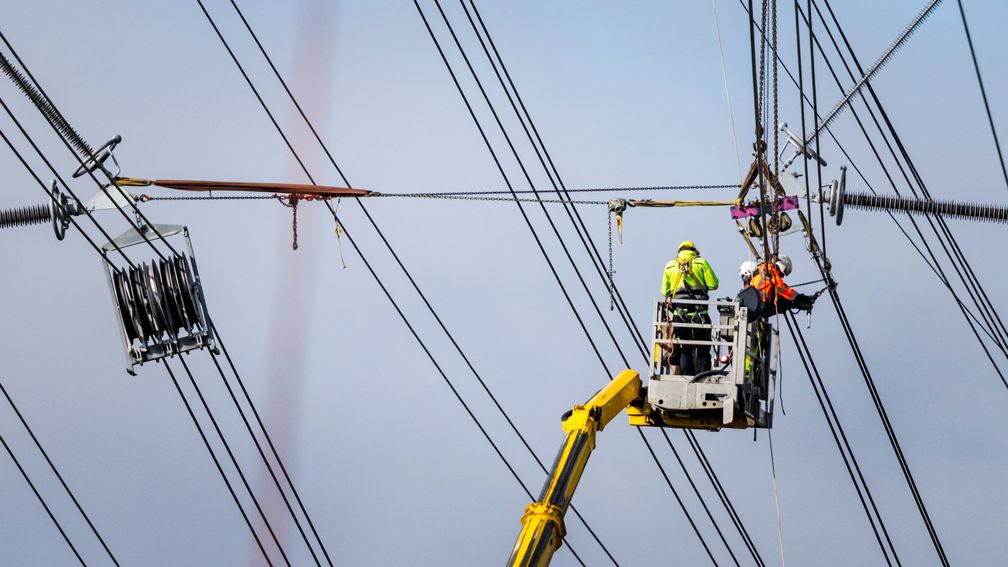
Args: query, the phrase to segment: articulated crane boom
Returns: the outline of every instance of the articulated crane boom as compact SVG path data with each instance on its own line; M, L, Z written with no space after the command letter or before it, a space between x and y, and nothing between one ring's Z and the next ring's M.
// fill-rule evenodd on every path
M719 316L719 322L685 322L672 317L674 310L686 303L701 303L693 300L660 298L655 302L652 348L652 361L646 388L638 373L630 369L624 370L583 405L577 405L563 416L564 441L537 500L526 507L520 532L507 564L512 567L546 567L566 535L564 516L594 448L597 434L625 409L631 426L699 429L715 431L722 429L771 428L772 423L776 368L772 356L775 331L767 320L751 313L742 300L718 299L714 303ZM676 349L691 345L713 350L719 367L687 375L680 374L672 365ZM696 339L689 331L699 327L709 328L709 339Z
M584 405L576 405L563 419L563 428L566 433L565 441L554 463L538 500L528 506L522 519L522 528L507 565L515 567L540 567L548 565L554 553L560 546L566 533L563 518L595 444L596 434L633 402L641 399L641 380L638 373L629 369L623 371Z

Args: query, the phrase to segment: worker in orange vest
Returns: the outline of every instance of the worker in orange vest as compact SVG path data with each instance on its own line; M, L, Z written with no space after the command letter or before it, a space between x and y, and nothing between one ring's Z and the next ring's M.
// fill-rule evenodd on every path
M764 305L763 312L764 316L787 312L792 309L808 311L812 309L816 297L803 294L798 292L786 284L783 278L792 272L792 260L787 256L781 256L773 263L765 262L760 265L748 284L756 289L759 293Z

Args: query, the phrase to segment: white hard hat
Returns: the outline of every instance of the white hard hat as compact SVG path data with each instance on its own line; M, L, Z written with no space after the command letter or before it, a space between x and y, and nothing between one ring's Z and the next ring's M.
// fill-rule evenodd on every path
M792 272L793 266L791 259L787 256L779 256L776 262L777 267L779 268L783 275L787 276Z
M744 261L740 266L739 270L739 274L743 279L748 280L752 278L755 273L757 268L756 264L752 261Z

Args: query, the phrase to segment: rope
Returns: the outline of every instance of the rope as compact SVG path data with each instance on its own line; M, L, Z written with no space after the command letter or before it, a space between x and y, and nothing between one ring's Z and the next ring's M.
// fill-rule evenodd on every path
M775 466L775 462L772 439L772 432L768 428L767 432L769 448L771 469L777 521L778 535L782 567L786 567L785 553L783 539L783 532L781 516L781 511L779 493L779 489L777 481Z
M720 58L723 82L728 107L732 137L740 178L743 174L741 166L740 152L738 143L734 116L728 83L723 46L720 32L719 21L717 11L717 0L712 0L712 5L713 17Z

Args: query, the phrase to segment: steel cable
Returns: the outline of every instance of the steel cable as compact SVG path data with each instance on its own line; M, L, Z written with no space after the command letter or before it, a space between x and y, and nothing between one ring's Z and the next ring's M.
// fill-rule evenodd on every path
M474 2L469 3L492 50L514 95L514 100L498 71L493 59L463 0L459 0L486 55L515 113L522 125L526 135L549 179L554 191L563 191L566 195L577 190L567 189L503 60ZM564 207L568 216L591 259L602 282L619 302L619 313L630 334L636 338L640 353L644 360L648 361L647 344L640 332L632 323L626 304L614 282L607 276L601 255L577 209ZM756 550L748 533L724 492L716 475L711 467L705 467L704 470L729 513L730 518L742 537L757 564L762 564L762 560ZM707 460L692 432L684 430L683 433L701 464ZM514 106L517 99L518 107ZM738 185L731 185L733 189ZM698 492L697 497L702 499Z
M343 230L354 248L385 295L455 396L530 499L534 498L512 466L499 449L441 367L388 290L341 221L327 200L325 203L335 221ZM257 98L266 114L309 180L314 184L314 179L278 123L228 44L221 34L215 22L206 9L201 0L196 0L203 12L250 88ZM267 60L306 122L307 118L283 80L236 4L232 3ZM372 218L363 205L358 201L366 215L399 265L419 293L419 288ZM350 185L345 176L326 147L322 144L331 162L346 184ZM574 550L567 545L579 563L585 564ZM321 139L309 121L309 125L321 145ZM421 292L421 298L430 306Z
M505 182L509 189L513 189L511 182L504 170L501 163L459 82L419 3L415 0L414 4L423 20L428 32L444 63L473 121ZM592 348L595 352L608 378L613 375L599 353L598 348L584 324L583 319L571 300L568 292L524 209L519 204L519 209L554 277L561 289ZM436 5L479 88L506 140L530 185L535 190L521 161L501 122L499 117L459 42L438 1L434 0ZM654 453L653 449L642 431L638 428L639 433L653 457L667 483L712 562L717 562L695 523ZM587 286L550 216L544 209L547 218L582 285L587 290ZM601 314L596 303L592 301L593 306L602 320L621 357L626 361L626 357Z

